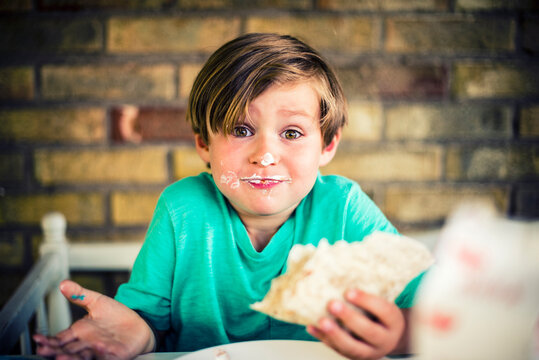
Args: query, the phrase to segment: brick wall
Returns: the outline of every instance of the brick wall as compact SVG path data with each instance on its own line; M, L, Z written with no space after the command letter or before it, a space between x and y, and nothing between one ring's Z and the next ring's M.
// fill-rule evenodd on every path
M351 119L336 159L322 171L355 178L402 231L439 226L455 204L465 199L491 200L507 216L539 218L539 61L539 2L532 0L255 0L251 1L229 0L16 0L0 2L0 233L0 266L3 294L9 294L33 262L40 239L39 218L48 211L59 210L67 216L70 241L142 239L158 195L167 184L205 169L193 148L190 129L184 121L186 100L193 79L204 61L221 43L249 31L276 31L299 36L321 51L335 65L349 100ZM98 276L78 278L96 290L107 290L107 280Z

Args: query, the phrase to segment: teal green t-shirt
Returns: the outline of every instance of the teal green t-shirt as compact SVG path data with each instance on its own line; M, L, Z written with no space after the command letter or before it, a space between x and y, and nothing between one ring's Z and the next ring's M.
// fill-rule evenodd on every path
M259 253L253 248L245 228L238 215L216 186L210 174L203 173L197 176L183 179L167 187L160 196L142 248L135 262L129 282L120 286L115 299L144 315L157 330L167 331L164 351L190 351L226 343L251 340L276 339L314 340L302 326L279 321L250 309L249 305L262 299L269 289L271 280L285 272L288 254L294 244L318 244L323 237L331 244L339 240L358 241L375 231L398 232L356 183L340 176L319 176L311 192L304 198L290 218L282 225L266 247ZM417 281L407 287L395 303L401 307L410 307Z

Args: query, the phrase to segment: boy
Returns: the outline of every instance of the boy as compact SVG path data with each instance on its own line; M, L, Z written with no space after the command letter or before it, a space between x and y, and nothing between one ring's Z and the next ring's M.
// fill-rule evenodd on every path
M346 293L347 303L333 301L328 304L329 317L307 327L281 322L250 309L249 304L261 300L268 290L272 279L285 272L287 255L294 244L317 244L324 237L331 243L338 240L357 241L377 230L397 233L395 229L355 183L339 176L321 176L318 170L332 159L336 151L346 119L345 99L337 78L327 64L312 48L292 37L272 34L247 34L225 44L210 57L195 81L189 100L188 118L193 127L197 152L212 171L176 182L165 189L159 200L143 246L135 263L129 283L121 285L114 300L83 288L69 281L62 283L61 290L69 300L88 309L89 315L52 339L36 336L40 354L82 358L97 356L128 358L157 349L172 351L191 351L228 342L268 339L319 339L345 356L355 359L377 359L389 353L401 351L406 342L406 310L377 297L352 289ZM400 307L409 308L416 283L409 285L396 301ZM359 308L374 315L368 318Z

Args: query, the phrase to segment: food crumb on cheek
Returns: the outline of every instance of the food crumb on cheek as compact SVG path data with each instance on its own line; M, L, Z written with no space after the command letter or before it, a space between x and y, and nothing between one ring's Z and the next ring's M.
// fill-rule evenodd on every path
M231 189L235 189L239 187L240 183L238 178L236 174L232 171L228 171L226 174L222 174L220 177L220 182L223 184L229 185Z

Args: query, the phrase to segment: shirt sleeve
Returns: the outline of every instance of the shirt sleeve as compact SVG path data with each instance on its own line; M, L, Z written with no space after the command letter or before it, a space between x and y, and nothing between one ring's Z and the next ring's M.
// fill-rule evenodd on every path
M345 239L354 241L361 240L365 237L377 231L387 232L389 233L398 234L397 230L391 223L377 206L361 189L359 185L353 184L349 191L347 203L345 209L345 214L346 218L345 225L346 226Z
M400 308L409 308L413 307L416 293L421 282L424 276L428 270L425 270L418 275L408 283L404 290L401 293L395 300L395 304Z
M175 260L175 248L174 244L175 234L165 197L161 195L159 199L143 245L135 261L129 281L119 287L115 299L143 315L145 319L152 323L157 330L166 330L170 328L170 315L171 291Z

